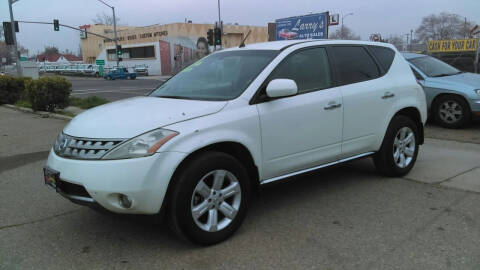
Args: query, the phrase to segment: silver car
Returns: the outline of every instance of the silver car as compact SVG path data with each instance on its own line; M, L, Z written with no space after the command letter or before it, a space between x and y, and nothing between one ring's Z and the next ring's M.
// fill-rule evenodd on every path
M440 125L447 128L460 128L465 126L474 118L480 118L480 74L463 72L438 59L426 55L411 53L402 53L410 64L417 79L424 89L427 99L427 104L430 116Z

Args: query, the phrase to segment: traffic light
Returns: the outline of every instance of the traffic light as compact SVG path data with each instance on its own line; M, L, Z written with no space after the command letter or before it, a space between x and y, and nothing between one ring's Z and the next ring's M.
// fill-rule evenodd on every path
M120 56L123 54L121 45L117 45L116 49L116 53L119 57Z
M59 31L59 20L58 19L54 19L53 21L54 27L54 31Z
M214 40L213 33L213 29L209 29L207 33L207 37L208 43L209 45L213 45Z
M215 45L220 45L222 44L221 39L222 37L221 28L218 27L214 29L214 35L215 41Z
M11 26L11 22L3 22L3 24L4 36L6 45L14 45L13 36Z

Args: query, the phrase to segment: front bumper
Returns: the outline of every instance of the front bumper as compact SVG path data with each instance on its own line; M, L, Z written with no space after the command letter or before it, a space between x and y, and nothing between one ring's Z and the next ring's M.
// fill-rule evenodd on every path
M472 111L473 116L476 120L480 120L480 99L476 100L474 100L470 102L470 106Z
M46 166L61 173L59 180L84 187L90 197L86 196L78 196L74 197L64 192L59 193L74 202L82 204L98 204L104 208L113 212L119 213L140 214L154 214L158 213L162 205L171 178L175 170L186 155L185 153L175 152L169 152L157 153L149 157L119 160L82 160L68 159L57 156L52 150L50 152ZM128 196L132 201L131 207L126 208L121 205L119 199L120 194Z

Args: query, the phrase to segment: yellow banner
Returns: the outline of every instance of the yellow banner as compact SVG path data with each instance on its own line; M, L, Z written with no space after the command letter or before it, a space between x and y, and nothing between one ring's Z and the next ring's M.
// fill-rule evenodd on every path
M428 43L427 52L431 53L438 52L459 52L476 51L478 46L478 42L477 39L458 39L454 40L438 40L428 41Z

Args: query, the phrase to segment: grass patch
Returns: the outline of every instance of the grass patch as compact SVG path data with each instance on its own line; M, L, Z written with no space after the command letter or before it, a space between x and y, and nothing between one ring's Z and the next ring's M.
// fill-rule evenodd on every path
M76 115L74 113L66 111L60 111L55 113L71 117L75 117Z
M71 96L69 99L70 103L70 106L73 106L78 107L82 109L88 109L101 105L108 103L109 101L105 99L97 97L98 96L93 96L86 98L80 98Z
M31 109L32 108L32 104L28 101L24 100L20 100L18 101L13 105L20 107L29 108Z

